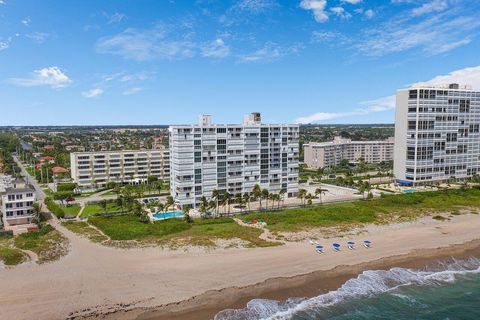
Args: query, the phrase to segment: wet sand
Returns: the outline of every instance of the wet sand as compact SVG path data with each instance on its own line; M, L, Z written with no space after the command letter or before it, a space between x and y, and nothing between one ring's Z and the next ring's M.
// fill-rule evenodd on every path
M373 242L373 249L343 250L335 253L328 247L324 254L318 255L307 241L292 243L277 247L246 249L247 248L206 251L197 249L170 251L158 248L122 249L101 246L79 237L64 228L57 226L70 240L71 250L67 256L56 262L43 265L22 265L12 269L0 269L0 318L11 319L150 319L208 319L219 310L234 307L243 307L248 300L260 297L279 299L295 296L310 296L336 288L346 280L366 269L388 268L406 263L419 266L444 256L459 255L467 247L438 251L434 249L467 243L480 238L480 215L467 214L452 217L450 221L438 221L428 217L413 222L378 226L370 226L349 236L317 240L326 246L334 242L344 243L350 240L360 243L367 238Z
M473 257L480 258L480 240L475 240L468 243L430 250L417 250L409 254L384 258L351 266L342 265L329 270L322 270L303 275L286 278L274 278L251 286L241 287L232 287L220 290L211 291L184 301L152 309L134 310L130 313L116 313L107 319L129 318L134 317L139 320L173 320L178 319L189 320L212 319L219 312L226 309L237 309L245 307L250 300L259 298L277 300L281 301L294 297L312 297L338 288L349 279L354 278L364 271L369 270L386 270L396 267L422 269L434 266L439 262L451 259L467 259Z

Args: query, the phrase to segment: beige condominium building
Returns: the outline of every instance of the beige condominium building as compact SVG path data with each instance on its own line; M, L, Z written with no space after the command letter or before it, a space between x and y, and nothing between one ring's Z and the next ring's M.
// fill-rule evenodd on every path
M456 83L442 86L421 86L398 90L396 97L395 140L394 173L398 182L405 184L425 184L446 181L453 177L457 179L465 179L479 173L480 167L480 91L475 91L466 86L461 86Z
M263 124L259 113L253 113L244 117L244 124L212 124L211 116L200 116L198 125L176 125L170 127L171 178L170 183L171 193L179 205L197 206L202 196L210 198L213 190L234 194L251 192L255 185L274 193L280 193L283 189L286 197L292 197L298 195L299 126L294 124Z
M386 140L376 141L352 141L352 140L339 137L335 137L333 141L319 143L313 142L304 144L304 162L308 167L317 169L337 165L344 159L352 162L356 162L362 159L366 162L371 163L378 163L384 161L389 161L393 160L394 139L393 137Z
M155 150L133 150L111 151L85 152L75 152L70 154L71 170L71 176L75 183L77 183L79 189L96 189L104 186L109 182L136 184L146 183L148 176L153 176L163 180L168 180L170 172L169 167L169 151L164 148Z

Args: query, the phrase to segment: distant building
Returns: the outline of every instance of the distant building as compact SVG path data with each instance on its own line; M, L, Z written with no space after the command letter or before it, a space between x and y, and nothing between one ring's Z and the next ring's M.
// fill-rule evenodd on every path
M480 91L474 91L465 86L461 87L457 83L444 86L425 86L399 90L396 97L395 142L394 173L399 182L410 184L421 184L446 181L453 177L457 179L464 179L479 173L480 169Z
M35 191L33 187L27 184L22 180L16 178L1 194L1 207L3 223L6 230L10 226L14 226L24 224L30 224L33 217L32 205L36 200Z
M318 168L331 167L340 164L341 161L345 159L351 162L357 162L363 159L363 161L370 163L378 163L384 161L389 161L393 160L394 137L386 139L388 140L374 141L352 141L352 140L339 137L335 137L333 141L319 143L313 142L304 144L304 162L308 167L318 169Z
M168 180L170 172L169 165L169 151L164 148L157 150L133 150L111 151L85 152L75 152L70 154L71 172L71 177L80 189L94 189L104 187L108 182L112 181L118 183L140 184L146 182L149 176L153 176L163 180Z
M221 193L226 192L233 194L251 192L255 184L276 194L285 189L285 196L292 197L298 195L298 186L299 126L294 124L288 125L261 124L260 113L253 113L244 117L244 124L212 124L211 116L200 116L198 125L177 125L169 127L170 137L171 171L170 187L172 195L179 205L197 206L202 196L210 198L213 190L217 190Z
M13 187L13 183L15 179L10 175L6 175L0 174L0 194L6 191L7 188L9 188Z

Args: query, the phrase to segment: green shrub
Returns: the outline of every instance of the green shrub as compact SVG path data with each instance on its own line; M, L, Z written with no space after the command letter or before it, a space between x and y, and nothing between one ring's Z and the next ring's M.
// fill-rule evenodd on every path
M61 192L68 191L73 192L77 185L76 183L63 183L57 186L57 192Z
M63 209L59 206L55 202L52 198L48 197L44 199L44 201L49 211L53 213L56 217L61 218L65 217L65 213Z

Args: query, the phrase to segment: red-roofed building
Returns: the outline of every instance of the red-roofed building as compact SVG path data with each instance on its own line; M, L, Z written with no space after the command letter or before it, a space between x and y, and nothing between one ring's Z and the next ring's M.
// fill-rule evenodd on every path
M40 162L42 163L44 162L53 163L55 162L55 158L51 156L46 156L41 158L40 157Z
M52 171L54 174L67 173L68 171L68 170L62 167L54 167L53 166Z

